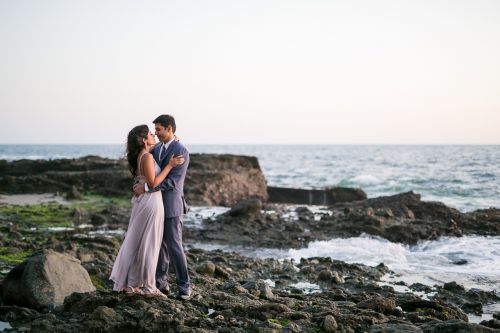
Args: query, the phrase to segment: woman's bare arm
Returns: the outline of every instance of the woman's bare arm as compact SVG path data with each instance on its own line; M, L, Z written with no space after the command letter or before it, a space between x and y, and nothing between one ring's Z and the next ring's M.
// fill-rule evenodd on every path
M184 163L184 159L182 156L172 157L168 164L165 167L156 177L155 175L154 160L152 155L148 153L142 160L142 164L141 166L144 171L144 175L146 179L146 182L149 188L154 188L161 184L166 177L172 169L174 167L183 163Z

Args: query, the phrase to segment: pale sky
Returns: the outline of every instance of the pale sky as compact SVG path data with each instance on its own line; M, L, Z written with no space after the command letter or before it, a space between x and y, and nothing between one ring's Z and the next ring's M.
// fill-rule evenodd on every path
M19 143L123 143L129 130L136 125L150 122L159 114L168 113L176 117L179 137L187 143L235 144L500 144L500 0L344 0L216 0L142 1L0 0L0 144Z

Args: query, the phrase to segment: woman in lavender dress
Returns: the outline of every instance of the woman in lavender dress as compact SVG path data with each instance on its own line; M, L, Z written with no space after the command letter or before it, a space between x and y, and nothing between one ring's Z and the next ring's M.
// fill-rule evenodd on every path
M132 211L126 235L115 261L110 278L114 283L113 290L126 292L164 296L155 286L155 273L163 234L164 212L161 190L151 193L147 192L137 197L132 197ZM165 168L161 171L150 152L151 148L156 144L154 137L146 124L135 127L129 132L127 142L127 157L130 170L133 176L147 183L150 188L158 186L166 177L171 169L184 162L182 155L171 159Z

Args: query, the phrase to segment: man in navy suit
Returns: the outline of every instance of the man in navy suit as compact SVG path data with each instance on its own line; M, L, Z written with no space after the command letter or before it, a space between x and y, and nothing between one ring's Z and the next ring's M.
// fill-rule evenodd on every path
M169 161L172 156L182 155L186 161L183 164L173 168L163 182L157 187L153 189L147 188L147 184L134 186L134 191L137 196L147 191L162 191L162 195L165 214L164 229L163 238L156 271L156 286L164 293L169 293L169 289L167 278L170 261L173 265L175 270L177 284L179 291L179 298L185 300L189 299L191 295L190 280L187 267L187 263L182 241L182 215L188 212L188 207L185 201L183 189L186 173L189 163L189 153L180 141L175 140L175 134L176 128L175 119L169 115L161 115L153 121L155 128L155 133L160 141L154 148L152 154L157 164L163 169Z

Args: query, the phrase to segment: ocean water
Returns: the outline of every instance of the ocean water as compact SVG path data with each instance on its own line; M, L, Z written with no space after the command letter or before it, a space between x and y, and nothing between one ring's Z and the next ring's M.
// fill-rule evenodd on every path
M421 194L424 200L436 200L463 211L500 206L500 146L406 146L321 145L188 145L189 150L194 153L218 153L257 156L269 185L276 186L310 188L334 186L360 187L371 197L394 194L412 190ZM96 155L112 158L124 157L124 145L0 145L0 159L14 160L21 159L42 159L73 158L88 155Z

